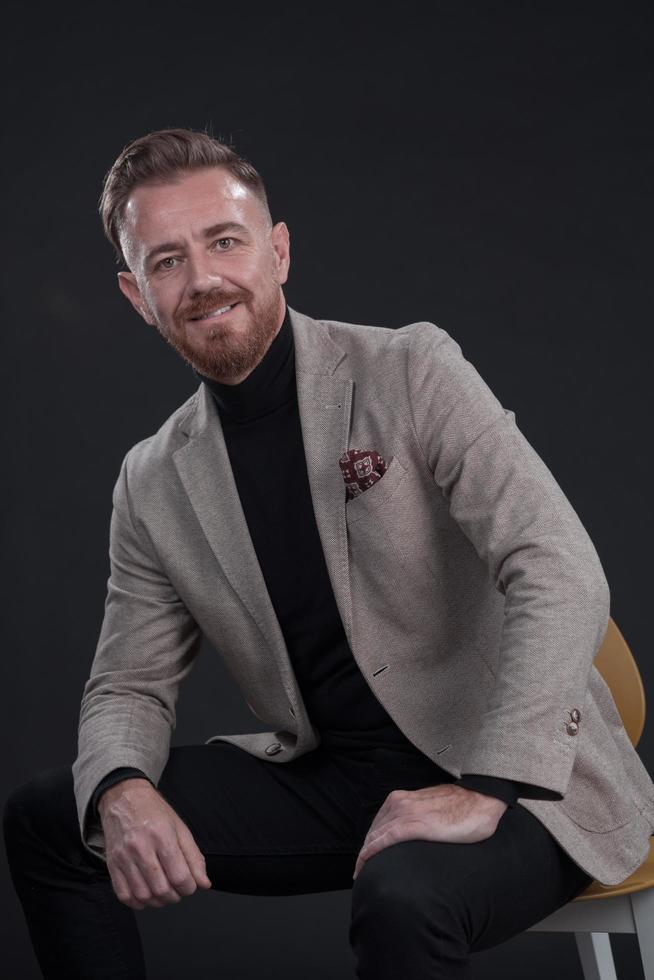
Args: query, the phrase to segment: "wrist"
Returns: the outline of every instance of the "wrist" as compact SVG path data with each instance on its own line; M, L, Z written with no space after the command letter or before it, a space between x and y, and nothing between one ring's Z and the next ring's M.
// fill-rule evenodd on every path
M490 791L486 792L461 785L459 788L480 798L486 808L501 815L508 807L508 803L498 797L493 795Z
M483 801L483 805L486 811L491 814L493 819L499 820L500 818L508 808L508 804L497 797L478 791L471 791L476 793Z
M124 796L129 789L135 789L139 786L147 786L153 788L151 781L144 777L130 777L113 784L103 791L100 795L97 802L96 807L98 814L102 817L106 809L113 801ZM132 784L131 788L126 784Z

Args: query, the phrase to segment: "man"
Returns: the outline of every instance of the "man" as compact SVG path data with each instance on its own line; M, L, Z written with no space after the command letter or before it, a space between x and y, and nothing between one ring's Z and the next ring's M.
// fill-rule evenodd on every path
M592 663L609 621L609 592L596 550L552 475L450 336L427 321L392 330L310 318L287 307L282 289L290 265L288 228L272 221L260 175L232 151L204 134L165 129L127 146L107 175L101 203L105 231L128 267L117 276L125 297L195 371L201 386L156 432L126 453L113 494L108 592L102 629L81 709L78 757L73 765L44 772L13 793L4 813L11 872L45 977L143 977L145 968L132 910L178 902L201 887L272 896L353 887L350 937L359 977L468 977L470 953L518 934L582 891L594 877L607 884L623 880L645 859L654 822L654 786L625 733L609 691ZM204 745L169 747L179 686L191 668L203 633L222 657L254 712L272 730L246 735L216 735Z

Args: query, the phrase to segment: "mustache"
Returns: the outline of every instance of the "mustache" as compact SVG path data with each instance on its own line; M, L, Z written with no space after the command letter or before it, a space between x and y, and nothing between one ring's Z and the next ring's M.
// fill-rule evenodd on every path
M206 295L189 305L183 308L179 312L179 317L183 320L202 316L214 310L225 306L232 305L240 300L240 297L228 296L221 292L213 292Z

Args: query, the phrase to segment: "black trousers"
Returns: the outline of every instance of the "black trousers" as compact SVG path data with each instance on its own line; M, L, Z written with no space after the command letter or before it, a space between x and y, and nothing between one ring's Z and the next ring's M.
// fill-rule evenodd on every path
M452 780L451 776L420 753L414 755L383 749L336 750L322 746L292 762L280 764L257 759L234 745L219 742L172 748L158 788L188 826L205 858L208 875L216 890L253 895L289 895L352 888L349 939L356 963L356 975L363 980L470 978L470 953L501 943L529 927L584 890L592 879L566 854L542 824L520 804L505 811L492 838L467 844L412 840L392 844L371 857L353 882L355 859L377 810L391 789L415 789ZM4 811L5 840L12 881L23 907L35 954L45 977L87 980L142 980L146 973L135 912L117 900L104 862L87 851L80 839L70 765L43 771L11 793Z

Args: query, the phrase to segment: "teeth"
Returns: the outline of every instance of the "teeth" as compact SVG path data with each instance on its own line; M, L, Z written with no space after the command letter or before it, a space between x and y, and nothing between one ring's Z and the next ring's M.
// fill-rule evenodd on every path
M233 307L229 305L224 307L214 310L202 316L196 319L207 319L223 313Z

